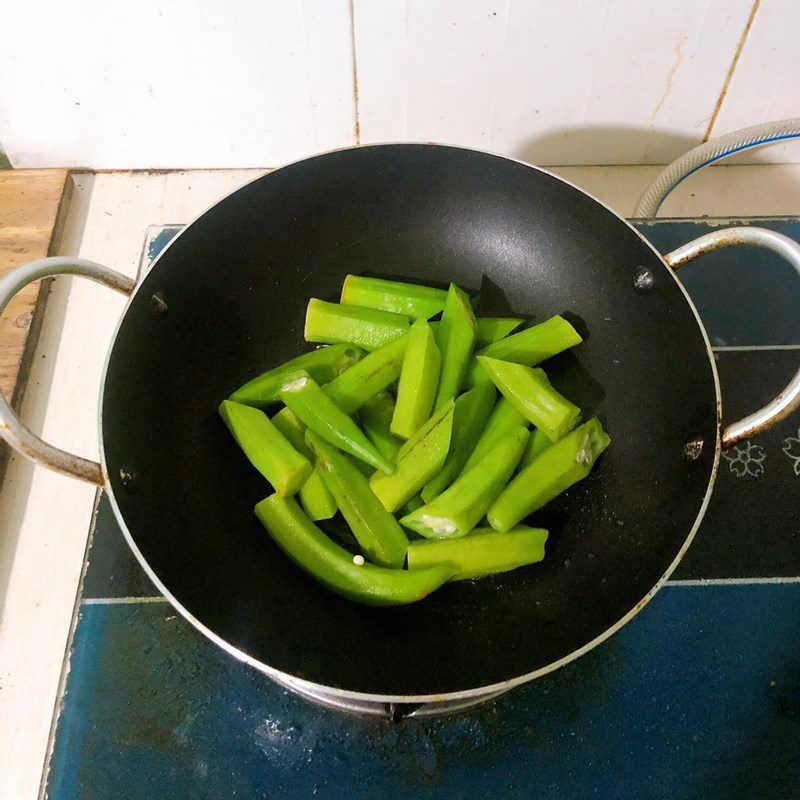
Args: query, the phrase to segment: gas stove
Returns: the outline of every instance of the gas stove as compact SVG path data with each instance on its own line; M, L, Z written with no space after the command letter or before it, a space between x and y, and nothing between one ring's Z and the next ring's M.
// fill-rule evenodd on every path
M235 660L200 635L159 596L127 548L104 493L98 494L43 788L52 800L79 798L227 797L276 798L473 797L486 792L505 798L599 796L632 798L793 797L800 795L800 426L796 415L765 434L725 453L707 514L687 556L655 599L615 636L575 662L546 677L468 710L415 707L350 708L373 716L347 714L310 702ZM738 418L772 397L796 370L800 352L800 287L790 266L768 253L739 248L709 255L680 274L706 325L717 359L727 419ZM758 224L800 239L800 221L794 219L637 221L637 227L664 253L720 225ZM144 269L182 226L148 229L142 261Z

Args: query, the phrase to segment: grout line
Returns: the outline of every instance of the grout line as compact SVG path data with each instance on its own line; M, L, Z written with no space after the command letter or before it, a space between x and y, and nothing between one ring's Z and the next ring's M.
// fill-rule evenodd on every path
M360 145L361 141L358 78L357 56L356 49L355 14L355 0L349 0L350 17L351 25L351 41L353 64L353 86L354 108L355 117L354 126L355 144Z
M668 580L665 585L670 586L710 586L739 585L764 585L787 584L796 584L800 583L800 576L786 576L784 577L763 577L741 578L699 579L673 580Z
M167 599L162 596L129 596L127 597L116 597L84 598L81 602L82 605L111 605L134 604L163 603L168 603Z
M708 125L702 143L708 142L730 85L735 70L757 13L761 0L754 0L753 6L737 47L731 64Z
M800 344L784 344L782 345L756 345L724 346L712 346L712 352L763 351L796 350L800 348Z

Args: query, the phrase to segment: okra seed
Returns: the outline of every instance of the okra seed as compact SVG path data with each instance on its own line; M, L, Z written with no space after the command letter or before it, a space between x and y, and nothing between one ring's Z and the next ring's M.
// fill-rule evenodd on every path
M353 560L354 565L359 566L363 566L365 562L365 560L363 556L359 555L354 555Z

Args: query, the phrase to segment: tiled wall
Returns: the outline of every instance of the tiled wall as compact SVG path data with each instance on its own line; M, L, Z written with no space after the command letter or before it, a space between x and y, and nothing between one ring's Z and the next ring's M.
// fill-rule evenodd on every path
M707 137L766 120L800 115L799 53L800 7L798 0L471 0L191 0L90 3L86 0L14 4L4 14L8 32L0 52L0 138L14 166L68 165L99 168L269 166L325 149L362 142L407 140L444 141L493 150L543 164L665 163ZM800 162L800 146L784 145L749 158Z

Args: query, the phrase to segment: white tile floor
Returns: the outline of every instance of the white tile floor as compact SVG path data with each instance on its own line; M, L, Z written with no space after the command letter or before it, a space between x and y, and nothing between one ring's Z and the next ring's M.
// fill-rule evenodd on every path
M95 489L13 457L0 493L0 793L1 798L33 800L37 795L95 494ZM58 279L51 296L23 412L25 421L52 443L97 459L96 415L100 372L124 300L86 280ZM158 173L112 173L78 176L60 253L97 260L130 275L135 274L147 225L188 222L219 198L263 172L257 170ZM800 165L713 167L687 181L663 207L662 216L699 216L800 215ZM658 172L658 167L560 167L557 172L601 199L622 214L630 214L641 191Z

